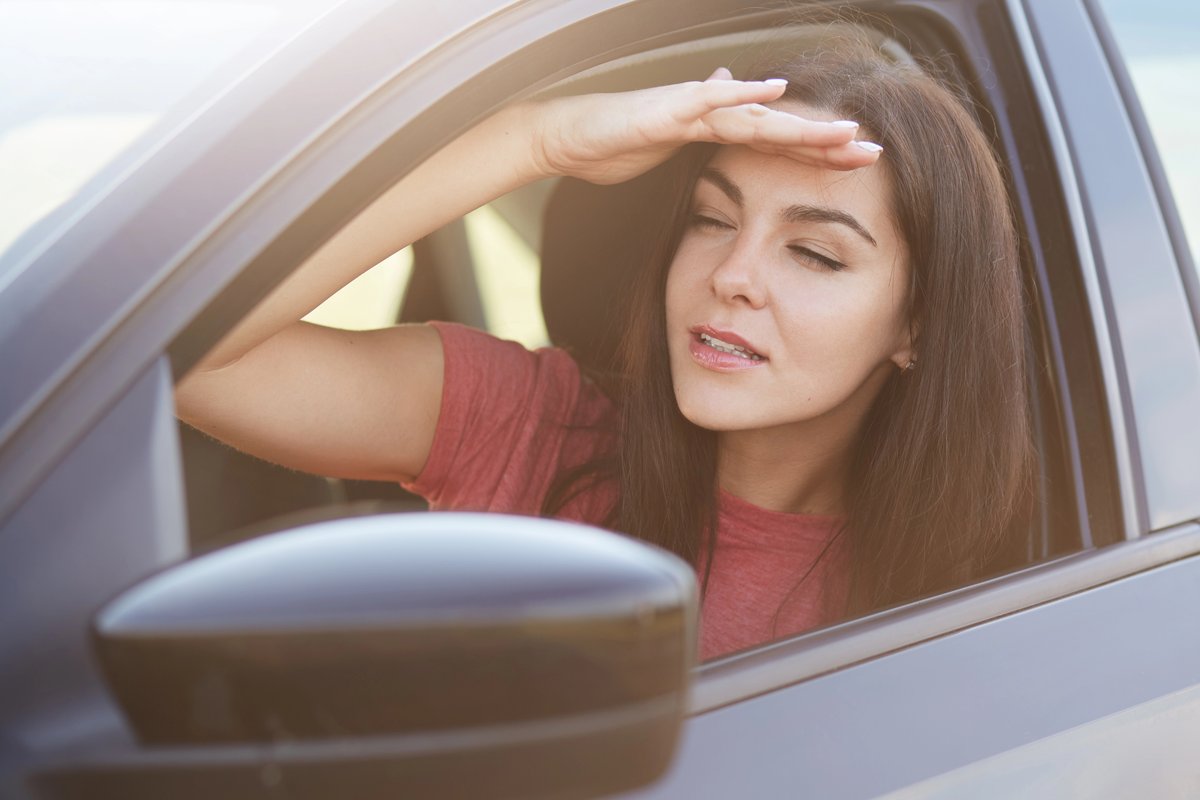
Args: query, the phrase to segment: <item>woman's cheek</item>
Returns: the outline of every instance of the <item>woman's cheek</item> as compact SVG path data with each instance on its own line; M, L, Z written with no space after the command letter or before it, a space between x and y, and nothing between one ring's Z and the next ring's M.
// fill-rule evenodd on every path
M822 395L839 396L860 384L887 355L894 325L889 315L880 315L874 305L850 302L843 297L815 290L809 293L807 302L790 303L780 324L786 335L788 360L792 366L790 383L800 384L814 401Z

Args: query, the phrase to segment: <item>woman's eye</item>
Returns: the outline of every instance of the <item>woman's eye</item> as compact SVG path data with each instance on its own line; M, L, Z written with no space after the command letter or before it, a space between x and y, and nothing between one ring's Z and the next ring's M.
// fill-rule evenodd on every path
M789 250L795 255L801 259L817 266L835 271L840 271L846 268L846 264L808 248L800 245L789 245Z
M691 216L690 223L693 227L705 228L715 230L725 230L732 229L732 225L710 216L697 212L693 212Z

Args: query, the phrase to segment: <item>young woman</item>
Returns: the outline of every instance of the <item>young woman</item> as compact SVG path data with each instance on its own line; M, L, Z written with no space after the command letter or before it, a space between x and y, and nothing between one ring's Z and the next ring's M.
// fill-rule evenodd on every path
M706 658L963 582L983 572L1028 504L1031 464L1025 385L1021 285L1005 186L986 139L960 100L915 67L894 63L862 43L844 42L774 64L761 81L736 81L722 68L704 82L523 104L501 111L425 162L331 240L214 349L176 388L179 416L204 431L268 460L320 474L402 482L430 500L432 507L550 514L612 527L674 550L696 565L704 586L701 649ZM617 380L600 390L562 350L528 351L463 327L436 323L360 333L325 329L298 321L305 313L381 258L491 199L538 178L560 174L610 184L640 175L671 157L678 197L662 207L661 241L646 254L625 325Z

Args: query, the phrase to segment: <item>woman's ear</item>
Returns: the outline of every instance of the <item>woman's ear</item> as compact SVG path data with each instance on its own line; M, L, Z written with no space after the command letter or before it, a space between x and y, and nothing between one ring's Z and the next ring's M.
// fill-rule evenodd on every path
M918 325L914 320L910 320L907 331L899 348L892 354L891 359L901 371L905 371L915 369L918 359L917 349L918 333Z
M915 369L917 361L915 353L910 349L906 349L901 351L897 351L891 358L892 362L902 371Z

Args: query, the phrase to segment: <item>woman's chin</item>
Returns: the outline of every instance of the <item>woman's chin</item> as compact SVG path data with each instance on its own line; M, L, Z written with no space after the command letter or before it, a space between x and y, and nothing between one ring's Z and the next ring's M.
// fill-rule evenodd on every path
M697 427L714 432L727 432L756 429L763 426L764 421L737 409L732 410L728 405L703 400L695 401L682 397L676 392L677 405L682 416Z

